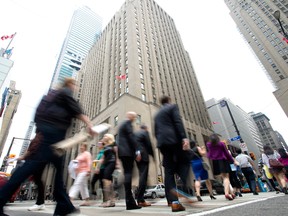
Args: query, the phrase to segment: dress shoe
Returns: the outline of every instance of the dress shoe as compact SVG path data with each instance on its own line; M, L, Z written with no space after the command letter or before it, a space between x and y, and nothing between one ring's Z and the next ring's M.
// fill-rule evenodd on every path
M138 206L143 207L147 207L151 206L151 203L145 201L143 202L138 202Z
M216 197L214 195L210 195L211 200L216 200Z
M199 202L203 201L201 197L200 196L196 196L196 197Z
M233 200L233 198L230 194L226 194L225 197L227 200Z
M185 211L185 207L183 206L181 205L183 204L177 203L172 203L171 208L173 213L174 212Z
M126 206L126 210L132 210L141 209L142 207L135 205L131 206Z
M259 193L255 191L254 193L253 191L253 195L259 195Z

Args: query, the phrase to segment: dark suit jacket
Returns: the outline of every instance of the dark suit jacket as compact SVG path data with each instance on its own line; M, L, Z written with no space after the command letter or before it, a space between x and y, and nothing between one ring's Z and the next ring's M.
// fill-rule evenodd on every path
M135 154L137 150L140 150L136 141L135 135L134 135L132 126L132 122L128 120L124 120L119 127L118 132L118 141L117 139L118 155L120 157L126 156L130 157L134 157L136 156Z
M141 149L140 148L141 154L141 161L149 162L149 156L150 154L153 158L154 157L154 153L153 152L151 143L150 138L148 131L141 129L141 130L135 133L137 143L139 144Z
M182 120L179 111L178 106L175 104L164 104L157 113L154 118L155 126L155 134L157 141L157 147L160 148L164 146L170 145L181 145L184 138L187 138Z

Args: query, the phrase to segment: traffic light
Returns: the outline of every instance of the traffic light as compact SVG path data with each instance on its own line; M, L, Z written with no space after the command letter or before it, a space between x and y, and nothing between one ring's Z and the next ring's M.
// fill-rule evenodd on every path
M251 159L255 161L256 159L256 157L254 153L252 152L249 153L249 154L251 158Z

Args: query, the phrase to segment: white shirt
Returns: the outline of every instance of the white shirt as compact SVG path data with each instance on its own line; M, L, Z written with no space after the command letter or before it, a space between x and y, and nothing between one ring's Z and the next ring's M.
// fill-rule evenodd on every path
M274 154L270 155L267 156L266 154L262 154L262 161L264 164L268 166L268 168L270 168L269 159L279 159L281 157L279 153L276 151L274 151Z
M235 159L239 162L239 166L242 168L247 168L252 167L252 166L249 161L250 158L252 160L248 155L244 154L240 153L242 154L239 154L238 157L237 155Z

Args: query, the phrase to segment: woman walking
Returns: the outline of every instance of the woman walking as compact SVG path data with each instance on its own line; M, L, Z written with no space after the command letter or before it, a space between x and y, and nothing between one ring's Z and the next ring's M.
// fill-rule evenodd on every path
M116 154L114 149L115 141L114 135L110 134L105 134L102 140L104 144L104 151L102 159L100 161L101 166L102 164L104 165L103 178L103 200L104 202L100 205L103 207L114 207L115 205L115 199L113 187L112 182L113 177L112 175L116 167Z
M213 194L211 181L210 181L208 177L208 173L204 168L202 162L203 161L202 157L206 155L206 149L198 146L195 145L197 144L193 141L190 141L191 151L192 151L191 162L192 170L194 174L195 178L195 184L196 196L198 201L202 201L200 194L201 179L202 180L206 180L205 182L210 195L211 200L216 198Z
M230 187L229 172L231 171L230 167L230 163L235 163L233 164L238 165L238 163L236 162L228 151L225 144L221 142L217 134L212 134L209 139L209 141L207 144L208 151L207 156L212 160L213 166L213 174L216 175L221 175L223 182L225 194L225 198L229 200L233 200L235 198L235 194L233 192Z
M81 196L84 201L84 202L79 205L82 206L88 206L90 205L89 201L88 180L89 175L90 177L91 165L92 165L91 156L90 152L87 151L87 144L83 142L80 146L80 153L77 157L76 159L78 162L78 166L76 170L76 178L71 188L70 187L69 196L71 200L72 200L78 197L80 191Z
M264 151L264 153L262 155L262 160L264 164L268 167L270 172L276 179L278 183L282 188L282 191L286 194L288 194L286 185L285 176L285 170L283 165L281 168L280 164L278 167L272 165L274 164L270 163L273 161L277 162L281 156L280 155L277 151L273 150L269 145L265 145L263 149ZM281 163L280 161L279 163Z
M280 148L278 149L278 153L279 153L281 157L280 156L279 160L284 166L285 171L286 181L288 180L288 155L284 148Z

